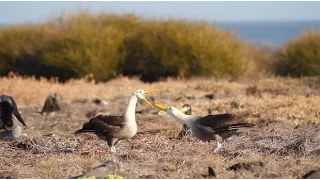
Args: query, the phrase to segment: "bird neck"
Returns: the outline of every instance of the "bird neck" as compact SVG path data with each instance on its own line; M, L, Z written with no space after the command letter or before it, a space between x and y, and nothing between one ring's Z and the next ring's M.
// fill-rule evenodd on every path
M168 113L176 119L190 127L197 118L197 116L187 115L183 113L177 109L175 107L174 111L171 112L173 113Z
M124 118L128 120L126 121L135 121L135 112L136 104L138 100L136 96L136 95L133 94L130 98L128 103L127 106L127 107L123 115L123 116L127 118Z

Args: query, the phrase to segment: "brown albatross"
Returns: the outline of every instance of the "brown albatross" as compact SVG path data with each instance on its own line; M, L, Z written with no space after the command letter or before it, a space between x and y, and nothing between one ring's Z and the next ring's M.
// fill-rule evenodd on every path
M156 89L147 90L145 91L140 89L135 91L130 98L125 111L122 116L112 116L108 115L98 114L83 125L82 129L75 131L76 134L80 133L93 132L101 139L107 141L109 147L109 151L115 152L115 145L119 140L131 138L136 134L137 130L137 126L135 118L135 110L138 99L142 100L148 104L153 107L151 103L149 103L145 97L145 94L151 93L160 90Z
M213 152L218 152L221 147L222 140L230 137L236 133L240 128L256 126L250 123L241 122L241 119L237 116L233 114L221 114L202 116L191 115L187 115L180 111L176 108L171 106L167 106L158 104L154 104L154 107L167 112L171 116L187 125L191 130L192 134L200 140L204 141L217 140L217 148L215 148Z

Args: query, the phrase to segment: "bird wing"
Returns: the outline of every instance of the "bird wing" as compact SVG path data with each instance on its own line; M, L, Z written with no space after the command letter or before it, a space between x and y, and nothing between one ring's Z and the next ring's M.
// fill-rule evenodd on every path
M219 114L215 115L208 115L199 119L196 123L202 126L210 127L211 129L215 129L220 128L224 126L238 123L239 118L236 115L232 114Z
M89 127L87 128L83 128L83 132L89 131L91 130L95 132L97 134L112 136L118 132L119 132L120 128L125 125L125 121L120 117L122 116L113 116L101 115L97 115L97 116L90 119L88 123L87 121L86 127Z
M209 115L202 118L197 121L197 126L207 132L210 132L220 134L226 137L228 137L235 133L237 130L243 127L251 127L256 126L253 124L240 122L241 119L237 116L233 114L219 114L215 115Z
M97 115L91 119L95 119L100 121L108 125L119 126L125 125L125 121L123 120L122 116L113 116L100 114Z

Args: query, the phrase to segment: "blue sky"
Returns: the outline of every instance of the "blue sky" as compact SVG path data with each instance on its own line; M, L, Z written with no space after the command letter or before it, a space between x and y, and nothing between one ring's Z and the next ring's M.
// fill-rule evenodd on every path
M164 1L160 2L154 1L149 2L143 1L129 1L125 2L101 1L93 2L79 1L65 1L67 2L60 1L54 2L44 1L26 2L0 1L0 24L12 24L45 21L50 17L57 16L62 10L68 12L74 12L79 9L87 8L94 12L102 12L100 11L119 13L135 13L142 16L156 18L166 18L170 17L179 18L186 18L194 20L203 20L215 22L220 21L266 21L303 20L320 20L320 2L312 1L314 2L289 2L291 1L281 2L274 1L266 2L255 2L251 1L245 2L233 2L205 1L199 2L193 1L170 1Z

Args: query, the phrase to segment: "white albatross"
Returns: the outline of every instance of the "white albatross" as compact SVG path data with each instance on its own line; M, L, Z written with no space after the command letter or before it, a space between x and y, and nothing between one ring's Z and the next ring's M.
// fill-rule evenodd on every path
M141 99L152 107L153 107L151 103L146 100L145 95L160 90L156 89L146 90L146 91L139 89L134 92L130 98L125 111L121 116L112 116L108 115L98 114L83 125L82 129L80 129L75 132L76 134L80 133L93 132L101 139L107 141L109 147L109 151L114 152L116 151L115 148L116 143L120 140L132 138L136 134L137 130L137 126L135 116L135 110L138 99Z

